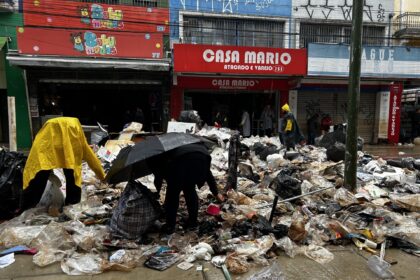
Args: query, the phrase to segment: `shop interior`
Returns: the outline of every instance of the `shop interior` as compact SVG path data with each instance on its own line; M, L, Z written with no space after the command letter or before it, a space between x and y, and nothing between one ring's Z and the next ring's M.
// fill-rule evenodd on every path
M59 115L76 117L80 119L82 125L94 125L98 122L107 126L110 132L117 132L122 130L125 124L133 121L142 122L144 126L143 131L159 131L161 122L161 105L162 103L160 90L152 87L148 88L143 85L141 86L133 84L93 84L61 83L40 83L38 90L39 116L44 116Z
M223 92L191 91L184 92L184 110L196 110L204 122L208 125L212 126L217 119L217 113L221 114L224 121L222 125L233 129L239 129L239 125L241 121L243 110L247 111L251 119L251 129L253 135L262 135L263 133L260 122L260 117L263 110L266 105L271 105L274 115L277 116L278 112L276 104L278 104L277 94L274 92L269 93L257 92L233 92L229 91ZM273 121L274 131L277 131L277 118L275 117Z

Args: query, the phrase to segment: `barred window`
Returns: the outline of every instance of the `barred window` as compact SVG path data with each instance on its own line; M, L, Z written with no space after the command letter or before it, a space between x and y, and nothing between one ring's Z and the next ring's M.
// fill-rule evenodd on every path
M200 44L223 45L257 46L264 47L283 47L283 35L284 23L279 21L231 19L211 17L204 17L184 16L183 23L183 38L185 43Z
M90 3L100 3L104 4L123 5L137 6L146 7L161 7L167 5L167 0L77 0L75 1Z
M351 30L351 26L345 25L322 24L310 23L300 23L300 41L299 47L303 48L307 47L309 43L341 43L350 44ZM385 26L364 26L363 29L363 37L362 37L364 45L385 45Z

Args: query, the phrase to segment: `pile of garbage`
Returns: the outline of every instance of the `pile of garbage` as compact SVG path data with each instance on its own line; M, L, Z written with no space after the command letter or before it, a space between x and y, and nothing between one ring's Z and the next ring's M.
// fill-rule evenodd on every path
M303 255L321 264L326 264L334 259L334 254L327 248L336 245L355 246L372 254L368 261L368 266L381 277L393 276L383 255L386 248L395 247L415 256L420 256L420 230L419 226L420 194L420 160L410 158L388 161L358 151L357 191L353 193L343 187L344 162L327 161L327 148L311 146L298 146L292 158L286 155L278 137L253 137L241 139L241 151L238 169L238 186L226 193L227 200L220 204L212 196L207 186L198 191L200 206L198 231L188 231L179 226L175 234L163 237L157 233L161 222L155 222L155 233L150 233L151 242L147 246L135 240L114 239L108 225L126 183L107 185L99 181L87 166L83 166L82 203L64 207L64 213L55 217L46 214L45 208L32 209L13 219L0 225L0 245L10 252L27 252L34 254L32 262L41 267L60 261L63 272L70 275L95 274L110 270L128 271L139 265L162 271L174 265L188 271L196 261L207 261L222 269L228 280L229 273L238 274L248 272L252 267L267 266L258 275L254 275L249 279L283 279L284 275L277 263L272 261L281 253L293 258L298 255ZM233 132L224 128L210 128L201 129L197 134L213 140L216 144L212 150L212 170L221 192L226 187L229 140ZM154 192L153 174L138 180ZM181 199L180 216L187 216L185 202ZM164 190L159 201L164 200Z

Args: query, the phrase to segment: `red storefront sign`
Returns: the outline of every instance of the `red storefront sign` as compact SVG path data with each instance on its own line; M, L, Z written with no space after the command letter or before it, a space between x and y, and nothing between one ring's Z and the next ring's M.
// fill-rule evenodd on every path
M196 45L186 44L174 44L174 71L181 73L216 73L269 75L291 75L304 76L307 72L307 53L306 49L289 49L273 48L253 47L231 46Z
M76 56L103 57L151 58L160 59L163 55L162 46L163 48L163 38L162 34L154 33L149 34L141 33L93 31L58 29L22 27L18 27L17 30L18 45L19 53L37 55L53 55Z
M179 76L177 79L177 87L185 89L199 89L222 90L250 90L248 91L257 90L269 90L273 91L288 87L288 80L263 79L251 78L210 77L192 77Z
M23 4L24 10L24 25L29 26L58 27L90 29L104 30L113 31L111 30L125 31L148 32L159 32L169 34L169 9L165 8L152 8L121 5L112 5L96 3L85 3L73 1L55 0L24 0Z
M390 85L390 103L389 110L388 133L388 141L395 144L399 142L400 127L401 99L403 88L402 84L398 83Z

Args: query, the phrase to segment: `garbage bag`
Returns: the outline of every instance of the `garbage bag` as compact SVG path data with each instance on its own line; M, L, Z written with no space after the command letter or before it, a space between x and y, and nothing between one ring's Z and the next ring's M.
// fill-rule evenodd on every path
M286 278L284 274L281 269L280 265L276 260L270 267L264 268L264 269L260 271L255 273L248 278L248 280L285 280Z
M23 176L23 170L26 161L26 157L22 153L14 152L9 152L4 149L0 151L0 220L5 220L9 219L13 217L16 210L20 208L22 194Z
M159 216L160 207L150 190L139 182L129 182L121 196L118 205L114 211L111 219L110 228L115 237L123 238L133 240L137 240L141 238L142 234L144 234Z
M292 240L297 243L303 242L307 236L308 232L306 231L305 226L306 222L304 217L297 211L293 214L292 218L292 222L289 229L288 233L288 237Z
M275 179L270 183L271 187L272 188L276 191L277 195L284 199L286 199L294 196L301 195L302 191L301 190L301 182L293 176L295 170L291 168L286 168L282 170L281 170Z
M327 152L326 152L328 160L336 162L343 161L345 158L345 153L346 149L345 144L338 142L335 143L327 148Z
M405 240L401 238L391 236L387 236L387 243L386 243L388 246L398 248L410 254L417 255L415 256L420 256L420 247L416 245L416 244L407 240Z
M228 269L231 273L238 274L240 274L245 273L249 271L250 265L247 261L247 260L246 256L242 255L232 254L226 257L226 264Z
M267 157L270 155L278 153L279 149L274 145L265 145L261 143L255 143L251 148L255 153L261 160L267 160Z
M201 124L202 120L197 111L193 110L185 110L180 112L179 121L182 122L192 123Z

